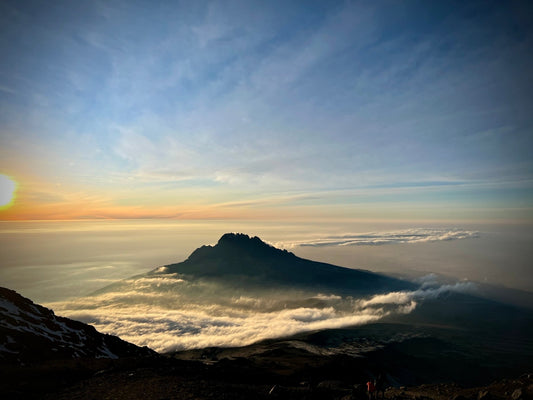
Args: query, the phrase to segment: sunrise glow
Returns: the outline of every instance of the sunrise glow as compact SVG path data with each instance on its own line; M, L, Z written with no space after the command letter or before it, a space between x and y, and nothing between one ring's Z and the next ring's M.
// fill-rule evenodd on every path
M15 199L15 194L17 187L17 185L15 181L6 175L0 173L0 210L5 209L11 206Z

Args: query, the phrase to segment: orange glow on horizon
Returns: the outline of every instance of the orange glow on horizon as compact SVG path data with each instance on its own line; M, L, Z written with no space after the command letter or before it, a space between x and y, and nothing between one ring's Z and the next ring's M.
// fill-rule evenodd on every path
M64 181L46 181L30 175L17 174L16 201L11 201L9 206L0 207L0 221L41 221L167 219L172 220L215 220L328 221L365 220L406 221L475 222L486 221L516 223L532 223L531 213L519 212L512 213L506 209L466 209L448 207L444 213L439 205L406 205L402 203L382 205L369 203L337 205L333 207L329 204L293 204L290 197L270 195L265 197L253 196L234 196L229 192L218 191L196 193L192 191L175 193L162 193L158 196L148 193L141 187L128 188L103 186L91 188L90 191L76 183L70 185Z
M173 207L148 208L138 207L120 207L92 208L88 206L70 204L68 205L43 205L31 207L15 207L10 210L0 213L0 220L10 221L49 220L107 220L130 219L173 219L196 220L211 220L226 219L230 220L265 219L282 219L287 213L271 210L226 210L214 207Z

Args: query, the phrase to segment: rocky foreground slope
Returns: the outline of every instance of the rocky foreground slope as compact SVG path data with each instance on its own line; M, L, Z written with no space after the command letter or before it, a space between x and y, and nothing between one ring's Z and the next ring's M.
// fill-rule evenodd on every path
M79 358L107 358L116 359L120 357L144 356L155 355L153 351L147 348L142 348L126 342L115 336L100 333L92 326L63 317L56 316L52 310L36 304L30 300L7 288L0 288L0 363L23 365L44 360L55 360Z
M286 399L295 400L359 400L368 399L364 384L360 382L352 384L335 380L299 381L290 375L286 376L274 371L264 375L257 374L258 371L243 368L243 360L230 360L212 365L208 365L193 361L180 361L163 358L157 361L135 360L107 360L105 364L88 366L74 365L68 370L64 367L56 366L56 374L53 369L39 371L45 375L36 375L32 382L33 392L19 393L2 398L27 399L37 398L48 400L130 399L155 400L171 399L176 400L192 399L205 400L209 399L256 400ZM464 388L452 383L428 384L411 387L400 387L388 388L384 394L384 398L402 400L497 400L501 399L526 400L533 398L533 380L531 375L525 374L518 377L499 380L481 387ZM50 388L50 379L45 381L43 376L57 381L62 378L63 383Z

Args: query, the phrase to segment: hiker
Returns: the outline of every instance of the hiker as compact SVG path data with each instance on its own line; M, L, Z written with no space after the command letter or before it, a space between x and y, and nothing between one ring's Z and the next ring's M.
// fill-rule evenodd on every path
M376 389L374 384L372 380L370 380L365 384L367 385L367 389L369 400L374 400L375 398L375 391Z
M381 399L384 399L385 395L385 385L386 381L384 375L381 373L379 373L375 383L376 399L377 399L380 392L381 392Z

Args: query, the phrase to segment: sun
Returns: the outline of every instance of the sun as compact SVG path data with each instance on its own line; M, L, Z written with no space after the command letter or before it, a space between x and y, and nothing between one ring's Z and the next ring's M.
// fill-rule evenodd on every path
M15 198L15 192L17 188L17 183L11 178L4 174L0 174L0 210L7 208L11 206Z

